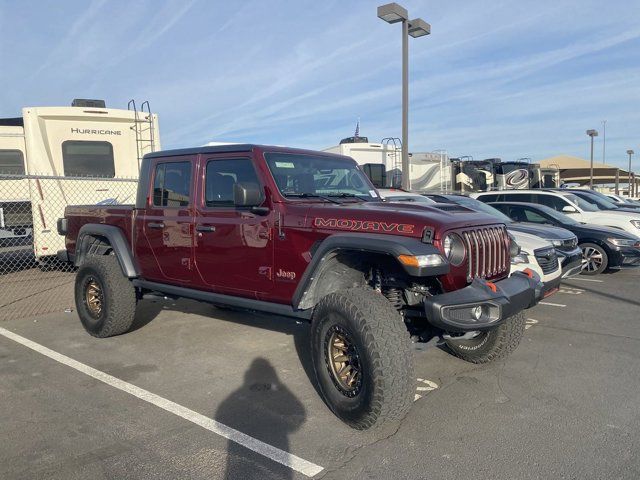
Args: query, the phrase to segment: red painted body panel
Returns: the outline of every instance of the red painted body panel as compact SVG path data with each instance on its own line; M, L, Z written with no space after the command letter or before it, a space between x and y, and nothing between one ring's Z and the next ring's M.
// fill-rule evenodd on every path
M291 303L294 292L311 259L311 249L315 243L335 233L344 231L408 236L421 239L426 227L434 230L434 246L441 248L441 239L450 231L479 226L496 225L494 218L478 213L444 211L429 206L400 203L345 201L338 205L314 198L290 199L280 195L263 156L264 151L297 152L293 149L270 147L254 147L252 152L203 154L179 158L181 162L188 158L192 163L191 206L182 208L151 208L151 191L147 192L147 208L137 211L133 207L87 206L67 207L65 214L69 226L66 243L68 252L73 255L79 227L87 223L106 223L123 229L140 267L142 277L149 280L188 286L199 289L286 304ZM251 158L264 189L265 199L262 205L269 209L269 214L261 215L231 207L207 208L204 201L204 182L206 162L216 158ZM464 264L440 278L445 291L456 290L467 285L466 268ZM197 228L201 225L215 227L213 232L199 232ZM164 224L164 228L150 230L148 222ZM177 159L164 157L154 159L152 165L158 162Z

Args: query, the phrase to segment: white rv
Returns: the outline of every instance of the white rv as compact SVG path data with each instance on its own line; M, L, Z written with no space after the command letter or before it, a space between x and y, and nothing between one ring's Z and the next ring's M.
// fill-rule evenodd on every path
M22 117L0 119L0 241L10 241L33 234L33 245L36 258L43 261L64 248L64 239L56 233L56 220L63 216L64 207L70 204L133 203L140 162L143 155L159 149L160 143L157 115L151 113L148 102L143 102L140 111L132 100L127 110L106 108L103 100L74 100L71 107L29 107L22 109Z
M400 188L402 181L402 166L401 143L399 139L393 138L384 138L381 143L369 143L367 137L351 137L342 140L339 145L323 149L327 152L335 153L352 157L363 169L377 188ZM411 190L419 191L450 189L451 180L451 164L445 151L436 152L409 153Z

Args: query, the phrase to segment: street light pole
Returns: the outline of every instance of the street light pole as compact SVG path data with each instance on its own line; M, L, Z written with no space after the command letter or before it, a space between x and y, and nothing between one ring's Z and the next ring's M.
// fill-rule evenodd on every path
M381 19L391 24L401 22L402 24L402 137L401 141L402 177L402 188L406 190L411 190L410 169L408 146L408 122L409 96L408 92L409 86L408 57L408 37L411 36L415 38L430 34L430 25L420 18L410 20L406 9L396 3L391 3L377 7L377 16Z
M409 107L408 103L409 99L408 88L409 90L408 79L408 47L408 31L409 27L408 20L403 20L402 23L402 143L401 147L402 163L402 188L410 192L411 188L410 167L408 152L408 111Z
M603 143L602 162L603 164L606 163L606 126L607 120L603 120L602 122L603 128Z
M628 178L628 196L632 198L631 178L632 178L631 171L631 164L632 156L635 152L631 149L630 149L625 153L627 153L629 157Z
M593 168L594 146L594 137L598 135L597 131L593 129L591 129L586 131L586 134L591 138L590 161L590 189L593 189Z

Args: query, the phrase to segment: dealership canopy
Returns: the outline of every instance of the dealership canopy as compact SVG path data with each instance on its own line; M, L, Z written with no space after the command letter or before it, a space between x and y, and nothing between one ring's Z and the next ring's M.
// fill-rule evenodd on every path
M560 172L561 180L565 183L578 183L581 185L585 185L589 184L590 176L590 161L578 157L567 155L559 155L542 160L539 162L542 167L556 167ZM628 171L615 166L594 161L593 179L595 184L617 184L620 182L626 184L628 180ZM634 181L640 180L634 178Z

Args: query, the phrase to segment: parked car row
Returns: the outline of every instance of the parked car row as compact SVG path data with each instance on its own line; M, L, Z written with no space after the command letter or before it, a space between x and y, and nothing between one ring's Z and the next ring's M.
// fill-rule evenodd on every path
M590 190L570 189L552 189L518 190L474 193L469 196L458 194L420 194L388 189L380 192L389 201L417 202L446 204L455 203L474 210L492 215L504 222L519 244L524 245L528 239L523 234L533 235L546 241L553 246L563 268L562 278L567 278L576 274L596 275L608 270L640 266L640 203L635 201ZM539 272L539 265L534 265L529 267ZM524 263L524 257L515 259ZM534 251L544 247L535 247Z

